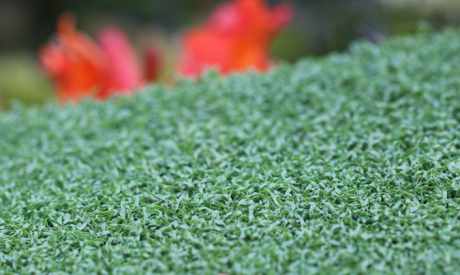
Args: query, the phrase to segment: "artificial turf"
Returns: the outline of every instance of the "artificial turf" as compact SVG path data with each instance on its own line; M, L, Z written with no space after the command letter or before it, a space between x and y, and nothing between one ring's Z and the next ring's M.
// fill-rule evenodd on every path
M413 37L395 37L378 46L367 43L355 44L347 54L337 54L316 60L306 59L293 66L285 65L267 74L250 73L222 78L211 72L197 83L184 80L177 82L171 90L158 86L150 87L132 97L118 97L105 102L85 101L75 106L50 105L35 109L17 108L0 116L0 274L43 274L140 274L144 273L185 274L460 274L460 176L460 30L447 30L438 35L426 30Z

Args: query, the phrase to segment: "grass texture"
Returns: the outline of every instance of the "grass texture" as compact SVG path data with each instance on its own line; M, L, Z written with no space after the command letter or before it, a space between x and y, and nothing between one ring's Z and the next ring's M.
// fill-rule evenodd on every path
M107 102L85 101L76 106L58 106L51 104L35 109L16 107L10 112L0 114L0 274L219 274L460 274L460 123L460 30L447 30L438 35L423 29L414 37L396 37L378 46L367 43L355 44L349 53L332 55L318 60L306 59L294 66L281 65L279 69L264 75L249 73L221 79L216 73L209 73L198 83L181 79L171 90L153 85L133 97L116 97Z

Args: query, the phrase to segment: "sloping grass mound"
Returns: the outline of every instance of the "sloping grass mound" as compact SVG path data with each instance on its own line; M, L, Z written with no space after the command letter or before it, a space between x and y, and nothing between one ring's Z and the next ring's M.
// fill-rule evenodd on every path
M62 107L51 105L38 109L17 108L0 116L0 268L6 273L139 274L143 272L178 274L393 274L460 273L460 159L460 31L448 30L440 34L421 32L415 37L394 38L379 46L363 43L355 45L349 53L316 60L307 59L294 66L283 66L266 76L252 73L221 79L211 72L196 84L183 80L170 91L160 87L151 87L131 98L119 97L103 103L87 101L75 106Z

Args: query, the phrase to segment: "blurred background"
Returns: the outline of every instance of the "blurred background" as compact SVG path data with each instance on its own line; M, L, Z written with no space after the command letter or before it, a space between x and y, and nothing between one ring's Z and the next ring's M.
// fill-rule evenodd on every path
M70 11L75 14L78 22L78 29L92 36L104 26L114 24L120 26L128 35L132 44L138 48L146 44L155 44L161 51L163 67L161 74L163 80L173 72L179 53L179 43L181 35L189 27L201 24L220 1L210 0L61 0L0 0L0 109L7 109L15 99L27 105L41 104L52 98L52 85L40 68L37 57L37 50L50 39L55 31L56 20L63 11ZM287 62L293 62L305 56L317 56L336 51L345 51L354 40L365 39L379 43L393 34L414 32L421 20L426 20L435 30L440 30L446 26L460 26L460 0L283 0L291 3L295 6L296 16L289 26L281 33L272 46L272 56ZM272 5L282 2L277 0L266 0Z

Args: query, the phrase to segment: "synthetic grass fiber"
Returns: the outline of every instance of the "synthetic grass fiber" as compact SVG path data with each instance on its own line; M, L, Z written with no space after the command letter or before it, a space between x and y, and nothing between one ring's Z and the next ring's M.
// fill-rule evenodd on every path
M0 271L5 274L140 274L144 273L185 274L460 274L459 156L460 152L460 30L447 30L439 35L426 30L413 37L395 37L379 46L358 42L347 54L337 54L316 60L306 59L293 66L285 65L265 75L250 73L222 78L210 72L197 83L181 80L170 90L154 85L132 97L117 97L105 102L85 101L78 105L60 106L51 104L35 109L16 108L0 115Z

